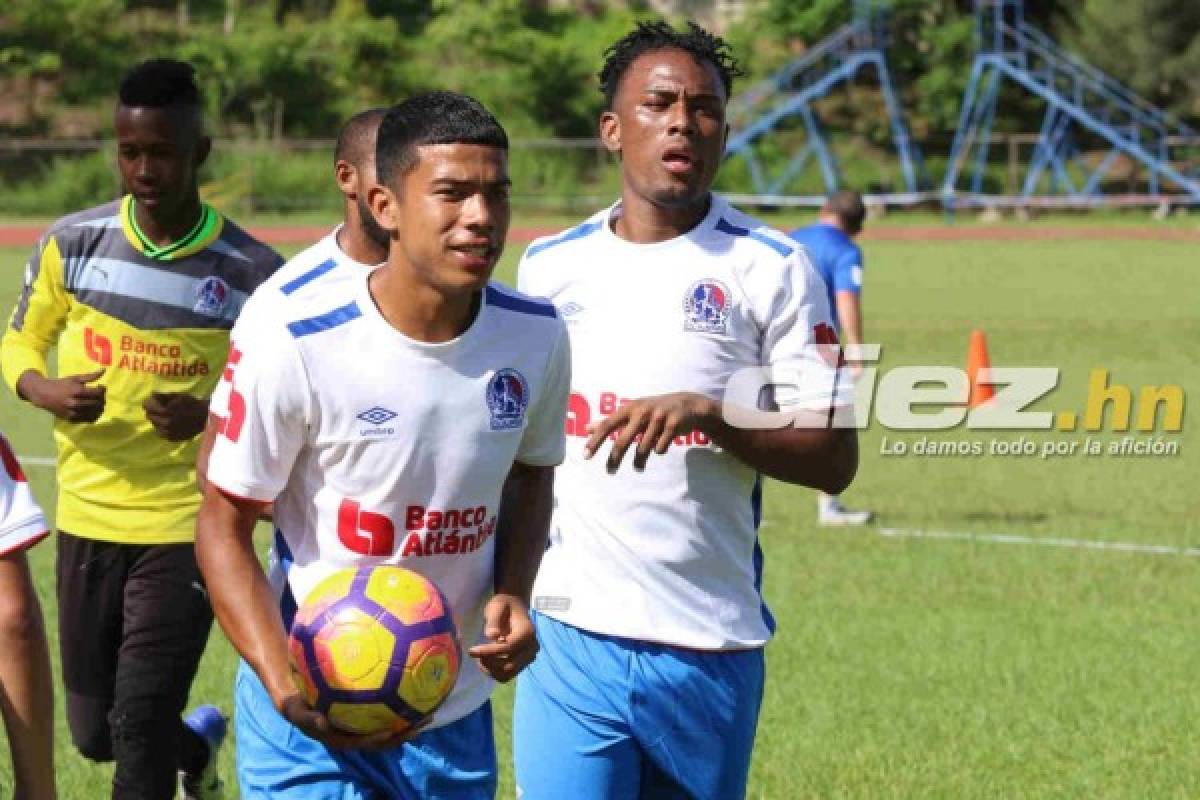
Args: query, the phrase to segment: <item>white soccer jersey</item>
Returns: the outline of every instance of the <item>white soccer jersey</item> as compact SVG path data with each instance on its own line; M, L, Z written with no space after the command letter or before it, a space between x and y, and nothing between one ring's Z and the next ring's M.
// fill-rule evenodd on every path
M303 298L341 291L346 284L373 270L378 265L366 265L351 258L340 248L336 236L344 226L340 224L326 236L290 259L258 287L245 302L239 314L239 320L248 315L251 320L262 314L269 314L282 307L286 298ZM228 382L219 382L209 402L213 409L224 409L227 404ZM239 337L237 322L231 332L231 341Z
M582 457L588 423L608 415L625 400L687 390L722 400L730 376L740 368L802 363L807 382L778 397L780 406L828 408L835 371L811 345L833 337L823 285L801 250L783 234L768 228L714 196L707 217L688 234L662 243L636 244L620 239L610 228L616 205L559 236L539 239L527 249L518 271L519 290L550 299L566 322L571 341L572 387L566 428L567 458L555 475L556 505L550 539L534 588L534 607L541 612L593 632L709 650L755 647L768 641L774 624L761 596L762 557L757 538L762 483L755 471L698 433L679 438L664 456L652 455L644 472L632 470L632 447L616 476L606 473L607 444L588 462ZM853 404L847 384L839 380L837 405Z
M351 281L372 270L379 265L366 265L351 258L338 246L337 235L345 225L340 224L316 243L291 258L278 270L258 287L248 302L278 303L280 295L301 297L312 296L320 292L332 292L345 283Z
M280 595L285 624L314 585L336 569L367 564L398 564L425 575L442 589L453 608L464 650L482 640L482 609L492 590L495 527L502 486L515 460L534 466L557 466L564 454L563 420L569 384L569 347L565 329L550 305L490 284L471 328L453 341L434 344L410 340L384 320L369 293L365 274L341 291L284 301L276 313L240 319L225 377L231 381L228 408L213 410L225 419L210 459L207 480L233 495L273 502L276 533L270 577ZM493 684L474 664L464 663L456 687L431 724L436 728L469 714L486 700Z
M0 557L30 547L48 534L48 526L42 510L37 503L20 466L7 440L0 434Z

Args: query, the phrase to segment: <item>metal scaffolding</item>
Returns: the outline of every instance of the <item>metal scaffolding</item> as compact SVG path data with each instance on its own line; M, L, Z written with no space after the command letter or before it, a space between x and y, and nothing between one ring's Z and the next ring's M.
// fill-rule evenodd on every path
M860 71L873 67L884 99L905 192L916 195L921 166L919 153L909 134L886 61L886 13L876 0L855 0L854 19L801 56L786 65L769 78L732 99L730 106L730 121L734 129L726 148L727 156L745 158L755 190L764 197L784 194L788 185L815 157L827 192L838 189L841 180L837 162L813 104L855 78ZM786 165L769 176L757 148L782 122L800 118L806 131L805 145L790 155Z
M1140 97L1108 75L1060 48L1050 37L1025 21L1023 0L975 0L977 49L941 191L945 208L995 202L986 192L985 178L1001 87L1005 78L1020 91L1045 103L1037 142L1026 168L1015 204L1031 205L1048 196L1071 199L1084 204L1103 198L1105 178L1122 155L1145 169L1148 196L1168 198L1165 183L1174 190L1174 196L1192 202L1200 201L1200 175L1195 157L1198 133ZM1104 144L1103 156L1088 159L1079 144L1082 136Z

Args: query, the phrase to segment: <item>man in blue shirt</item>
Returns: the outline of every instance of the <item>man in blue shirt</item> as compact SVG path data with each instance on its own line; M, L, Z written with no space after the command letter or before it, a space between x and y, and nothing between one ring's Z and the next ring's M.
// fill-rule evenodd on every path
M861 291L863 267L862 252L853 239L862 229L866 213L861 194L852 190L839 190L828 197L820 211L817 223L793 231L790 235L805 248L812 263L825 282L831 313L843 345L862 345ZM838 496L818 493L818 522L823 525L864 525L871 521L872 512L850 510L843 507ZM858 371L862 366L852 364L851 369Z

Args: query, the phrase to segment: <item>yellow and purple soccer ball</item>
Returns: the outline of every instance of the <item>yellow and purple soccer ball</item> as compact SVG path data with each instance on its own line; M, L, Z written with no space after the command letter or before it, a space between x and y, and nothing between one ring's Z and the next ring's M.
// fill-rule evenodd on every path
M388 730L402 732L435 709L448 697L458 676L461 654L450 606L441 591L428 579L409 570L392 565L339 570L323 580L311 591L295 615L289 639L290 664L295 683L310 706L327 715L332 724L345 732L365 734Z

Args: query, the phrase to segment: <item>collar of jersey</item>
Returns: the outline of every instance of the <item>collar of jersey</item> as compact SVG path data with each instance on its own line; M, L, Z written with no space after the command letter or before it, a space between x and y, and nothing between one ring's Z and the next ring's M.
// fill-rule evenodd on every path
M704 218L688 231L676 237L658 242L644 243L631 242L616 234L613 224L621 209L621 203L619 199L608 208L603 217L601 234L611 241L625 248L632 248L641 252L674 246L681 242L712 229L728 208L728 204L716 192L710 192L710 207Z
M126 195L122 201L120 215L123 230L130 243L144 255L155 260L170 261L189 256L207 247L219 237L223 229L223 217L207 204L201 202L201 215L195 226L186 234L174 242L161 246L154 244L142 232L137 224L134 209L134 199L132 195Z
M335 259L355 267L361 267L364 271L369 271L383 265L386 261L374 265L361 262L354 259L341 248L337 238L338 234L344 227L345 223L339 223L328 236L331 250L335 255Z
M395 337L396 342L411 349L429 354L442 356L451 352L474 339L483 326L483 322L488 307L486 286L481 292L479 309L468 328L455 338L442 342L427 342L411 338L397 329L385 319L376 305L369 288L369 273L365 273L356 278L358 284L355 293L355 301L364 317L372 321L375 326Z

